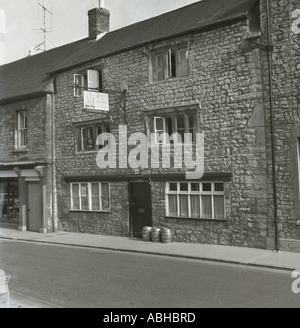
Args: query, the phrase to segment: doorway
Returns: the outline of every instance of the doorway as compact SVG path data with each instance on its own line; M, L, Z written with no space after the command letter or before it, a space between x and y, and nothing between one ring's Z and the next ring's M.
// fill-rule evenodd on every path
M130 194L131 216L131 231L134 237L138 238L142 238L142 233L143 227L148 226L152 226L152 209L151 190L151 186L149 182L131 182L130 185Z
M40 182L29 182L27 183L28 189L28 194L27 192L28 198L28 208L27 206L28 212L28 223L27 223L29 232L30 231L39 232L41 227L43 211L42 213L42 194L40 184Z

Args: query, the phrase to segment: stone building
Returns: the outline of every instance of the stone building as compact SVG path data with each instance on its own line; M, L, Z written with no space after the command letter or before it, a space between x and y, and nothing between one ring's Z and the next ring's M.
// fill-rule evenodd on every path
M52 61L39 77L43 81L40 99L39 115L31 116L32 123L40 117L41 124L33 125L44 131L41 151L33 146L25 155L16 154L6 135L13 132L12 118L25 108L34 111L35 105L28 102L27 97L17 97L18 86L1 103L1 121L5 116L11 127L1 131L0 156L4 154L2 166L13 174L19 173L19 186L30 185L21 173L29 166L44 187L44 224L39 228L112 235L140 237L144 226L169 227L173 232L175 241L241 246L274 249L298 249L300 235L299 208L300 204L299 107L299 62L300 4L295 0L204 0L171 12L110 32L109 27L110 12L102 7L89 10L89 34L87 38L33 57L32 61L52 55ZM22 66L32 59L27 59L0 67L0 73L8 67ZM30 128L32 140L40 136ZM24 216L20 215L21 226L26 226ZM28 201L23 200L24 212Z
M55 103L53 79L47 73L55 68L62 56L73 52L78 43L74 43L66 47L62 47L40 54L0 66L0 195L0 223L16 224L21 231L25 230L44 232L56 230L57 222L55 211L56 205L55 177L54 124L54 115Z

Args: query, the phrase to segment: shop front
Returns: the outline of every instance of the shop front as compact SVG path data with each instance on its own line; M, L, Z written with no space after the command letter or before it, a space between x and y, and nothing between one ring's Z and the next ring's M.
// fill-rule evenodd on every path
M45 170L43 166L19 166L9 167L9 166L4 169L0 169L0 224L15 224L20 231L33 231L46 233L47 231L45 222L46 212L46 189L44 175Z

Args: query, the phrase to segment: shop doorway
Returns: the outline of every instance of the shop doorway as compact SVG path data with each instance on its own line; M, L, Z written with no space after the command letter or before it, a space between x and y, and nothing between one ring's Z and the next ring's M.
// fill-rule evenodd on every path
M28 211L28 217L27 215L28 220L27 224L29 232L30 231L39 232L41 228L42 218L43 213L42 208L42 196L40 184L39 182L28 182L27 185L28 191L27 195L28 205L27 207Z

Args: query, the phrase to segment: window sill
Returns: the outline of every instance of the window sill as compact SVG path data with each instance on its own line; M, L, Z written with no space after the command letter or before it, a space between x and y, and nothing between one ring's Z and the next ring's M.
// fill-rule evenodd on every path
M28 149L15 149L14 148L13 153L28 153Z
M227 219L226 218L222 219L214 219L210 218L212 219L197 218L181 217L169 216L165 216L166 219L177 219L190 220L205 221L222 222L227 222Z
M89 155L89 154L93 155L98 154L99 150L95 150L91 151L86 151L80 152L76 152L76 155Z
M171 82L182 81L189 80L190 78L190 76L185 76L187 77L173 77L168 79L157 81L150 81L150 83L151 85L155 85L165 83Z
M112 212L110 211L97 211L81 210L71 210L68 212L73 213L94 213L105 214L109 214Z

